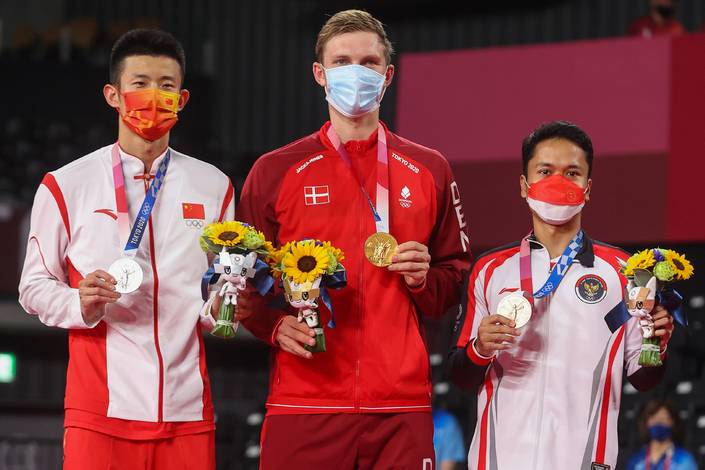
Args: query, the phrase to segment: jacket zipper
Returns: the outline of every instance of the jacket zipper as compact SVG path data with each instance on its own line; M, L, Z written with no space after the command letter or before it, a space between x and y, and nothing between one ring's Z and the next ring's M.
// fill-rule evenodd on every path
M364 265L363 252L362 248L356 252L358 253L357 260L359 264L358 290L359 294L358 316L359 325L356 332L357 353L355 369L354 404L355 409L358 413L360 409L359 387L360 389L360 367L362 351L362 331L364 323L364 307L365 303L364 276ZM361 213L360 202L357 205L358 210L359 232L360 236L358 240L364 243L365 239L365 229L364 214ZM358 196L358 201L362 201L362 198Z
M158 422L163 422L163 400L164 378L164 367L162 354L160 348L159 338L158 307L158 296L159 280L156 268L155 252L154 233L151 215L148 220L150 252L150 258L152 271L154 279L153 308L153 333L156 352L158 360L159 372L158 403ZM152 178L145 175L144 181L145 193L146 195L149 188L148 181Z

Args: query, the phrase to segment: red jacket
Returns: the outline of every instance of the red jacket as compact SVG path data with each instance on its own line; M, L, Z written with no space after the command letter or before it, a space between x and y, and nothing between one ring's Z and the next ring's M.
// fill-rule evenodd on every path
M438 152L418 145L387 131L390 175L389 201L390 231L399 243L412 240L428 245L432 260L425 285L419 289L409 289L400 275L372 265L364 258L363 243L376 230L372 212L356 178L343 162L326 136L330 123L326 123L320 131L263 156L256 162L245 183L237 213L237 219L253 224L277 245L307 237L328 241L344 251L348 282L347 288L330 293L338 327L325 330L327 351L306 360L279 349L275 349L267 407L270 414L297 413L383 412L430 411L431 385L429 375L428 355L423 337L420 314L439 316L458 303L463 273L468 270L470 259L467 231L458 190L448 163ZM366 140L345 143L355 169L373 200L376 193L377 130ZM272 344L275 330L284 315L292 313L270 308L265 299L259 299L256 311L244 324L253 334ZM329 313L322 305L320 311L322 323L327 324Z

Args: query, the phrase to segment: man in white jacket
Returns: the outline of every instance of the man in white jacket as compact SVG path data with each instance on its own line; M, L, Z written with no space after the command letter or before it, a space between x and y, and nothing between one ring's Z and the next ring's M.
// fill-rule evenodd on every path
M170 130L190 96L182 86L185 67L184 49L172 35L158 30L132 30L119 39L111 52L110 81L103 89L106 102L118 112L118 141L46 175L37 191L32 212L27 252L19 288L21 306L47 325L69 329L69 360L65 401L64 468L215 469L214 422L201 328L214 325L210 304L201 300L200 281L208 262L197 241L204 224L234 217L233 188L228 177L211 165L174 151L168 147Z

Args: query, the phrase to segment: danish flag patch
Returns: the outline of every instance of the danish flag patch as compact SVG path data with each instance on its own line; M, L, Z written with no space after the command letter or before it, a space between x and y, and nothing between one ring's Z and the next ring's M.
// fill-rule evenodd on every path
M304 199L305 205L310 206L317 205L330 204L330 193L328 185L322 185L320 186L304 186Z

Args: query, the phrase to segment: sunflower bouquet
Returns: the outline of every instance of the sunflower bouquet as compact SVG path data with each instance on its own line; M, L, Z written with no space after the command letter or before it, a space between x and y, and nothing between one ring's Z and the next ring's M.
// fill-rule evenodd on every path
M681 318L680 307L682 299L678 293L669 286L674 282L688 279L693 275L694 269L689 260L683 255L669 249L656 248L642 250L629 258L626 263L622 263L622 273L628 280L625 294L628 314L638 317L642 331L642 346L638 363L643 366L658 366L662 365L660 350L660 338L654 335L655 328L651 312L657 303L671 312L679 323L685 324L685 320Z
M264 234L248 224L237 221L226 221L206 225L199 239L200 246L205 252L217 255L217 259L202 278L202 296L205 301L208 297L208 286L215 283L221 276L226 281L217 294L223 298L215 326L211 333L216 336L224 338L232 338L235 334L234 312L237 307L238 292L245 289L247 278L253 279L258 290L262 294L266 293L273 283L266 264L262 259L268 259L274 251L272 244L266 240Z
M312 352L324 352L326 348L324 330L319 319L317 299L321 299L331 313L331 319L327 326L335 329L335 324L332 305L326 288L340 289L346 285L345 267L340 263L344 258L343 252L339 249L332 246L330 242L322 242L318 240L307 239L300 241L289 242L270 256L270 266L275 275L280 276L284 288L286 301L298 311L297 318L299 322L305 321L308 326L314 329L316 342L315 346L305 345L306 349Z

